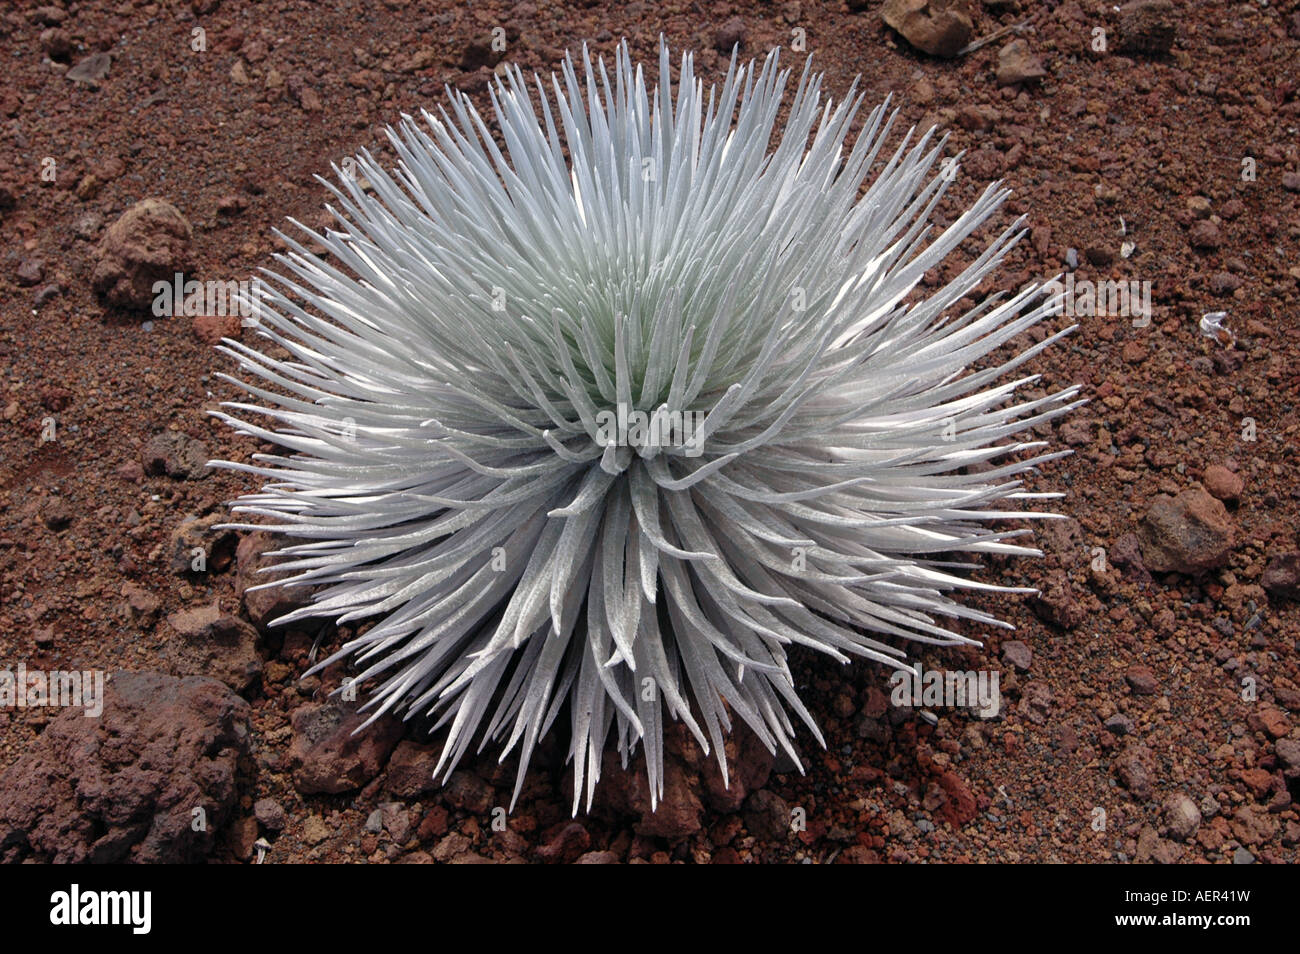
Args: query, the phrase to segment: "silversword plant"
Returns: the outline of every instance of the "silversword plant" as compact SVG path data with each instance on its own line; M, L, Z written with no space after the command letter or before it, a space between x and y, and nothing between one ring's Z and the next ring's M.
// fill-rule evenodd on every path
M929 225L956 167L936 168L944 143L910 133L885 153L896 114L878 106L851 137L862 94L832 104L807 65L795 84L772 52L761 65L732 63L721 88L705 88L685 55L674 90L668 50L660 45L658 86L649 86L624 44L610 69L585 53L548 83L511 68L492 90L494 126L462 95L389 133L401 164L390 173L366 151L338 175L336 227L309 233L329 254L319 257L294 238L261 288L255 324L283 359L227 339L221 349L239 361L252 403L229 403L219 415L239 430L292 451L224 465L270 481L234 505L254 526L293 537L279 552L291 586L319 586L313 601L278 622L317 617L370 624L327 661L354 656L373 712L434 713L448 730L437 773L449 774L474 740L520 753L518 791L538 738L566 713L575 775L574 812L593 796L606 747L616 745L625 767L642 742L652 799L662 798L664 718L681 720L727 772L722 742L734 716L793 757L795 717L822 739L791 678L788 647L907 667L901 642L970 643L951 620L998 621L950 597L960 588L1001 589L954 573L953 553L1035 554L1003 520L1031 517L1019 477L1052 454L1018 434L1071 408L1075 389L1023 401L1016 394L1034 378L1005 379L1069 328L1000 361L980 361L1053 311L1037 287L963 304L1022 233L1017 221L979 250L952 280L918 292L918 283L992 216L1008 193L993 185L942 231ZM677 429L609 423L690 421L688 440L662 439ZM788 120L777 116L790 85Z

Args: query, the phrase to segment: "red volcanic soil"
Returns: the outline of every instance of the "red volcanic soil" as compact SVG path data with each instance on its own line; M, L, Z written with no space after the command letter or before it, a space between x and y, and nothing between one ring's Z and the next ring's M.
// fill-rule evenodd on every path
M1300 612L1296 599L1300 229L1300 14L1295 3L1211 2L1116 12L1111 3L965 0L979 47L949 59L924 55L884 24L879 2L476 3L462 7L402 0L123 2L22 3L0 17L0 386L0 667L214 676L232 688L129 679L98 722L48 708L0 707L0 859L204 857L224 861L531 861L648 862L1091 861L1294 862L1300 834ZM749 56L804 44L837 98L858 75L869 102L892 94L905 124L942 126L963 169L936 221L945 222L996 178L1015 191L992 229L1025 215L1029 232L997 276L1006 289L1072 269L1076 283L1149 282L1151 317L1080 314L1076 333L1032 362L1040 393L1080 383L1090 404L1039 436L1076 453L1043 466L1031 489L1065 491L1062 521L1036 526L1042 560L987 559L981 579L1041 589L1040 597L970 597L1015 626L1015 633L967 626L984 647L918 653L924 668L997 672L1003 707L991 720L965 709L894 709L885 669L795 653L797 686L825 734L825 750L803 733L804 774L739 736L731 791L690 745L671 744L668 803L651 816L638 775L607 767L596 810L571 819L563 718L538 752L520 803L507 815L516 760L469 756L445 789L428 780L442 736L395 723L349 741L350 711L326 700L351 670L343 664L302 680L314 642L327 654L347 638L346 628L258 629L275 607L240 589L263 541L209 529L255 478L201 468L207 457L246 460L261 448L207 414L240 392L216 376L235 367L211 345L220 334L256 335L211 315L156 318L130 298L100 254L107 229L141 199L164 199L184 220L147 219L160 261L201 280L242 281L270 263L288 216L321 227L327 192L314 178L363 148L382 151L384 127L462 87L486 111L491 71L501 59L546 72L583 43L608 56L622 37L652 69L661 33L675 50L693 48L705 80L721 79L733 41ZM105 753L107 734L140 747L165 739L171 773L220 775L163 797L132 761ZM210 838L186 845L174 822L191 798L212 801ZM107 823L117 786L131 793L133 821ZM109 792L98 804L75 792L92 768ZM224 720L219 753L196 744L210 720ZM75 764L79 738L101 748L95 767ZM140 702L163 686L169 708L161 719ZM1201 330L1203 314L1222 310L1221 334Z

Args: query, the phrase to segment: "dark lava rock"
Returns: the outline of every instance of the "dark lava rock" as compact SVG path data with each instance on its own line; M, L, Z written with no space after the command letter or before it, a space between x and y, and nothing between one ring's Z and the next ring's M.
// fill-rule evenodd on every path
M714 48L724 55L730 55L735 47L739 45L743 47L748 34L748 30L745 21L739 17L733 17L724 23L716 30L713 38Z
M745 804L743 814L747 830L754 836L768 840L781 840L790 835L792 817L789 805L779 796L769 790L761 789L752 794Z
M1119 41L1116 48L1120 52L1160 55L1167 54L1171 49L1177 34L1175 8L1171 0L1132 0L1119 8Z
M1261 584L1266 591L1276 597L1300 600L1300 551L1293 551L1275 556L1271 559L1261 578Z

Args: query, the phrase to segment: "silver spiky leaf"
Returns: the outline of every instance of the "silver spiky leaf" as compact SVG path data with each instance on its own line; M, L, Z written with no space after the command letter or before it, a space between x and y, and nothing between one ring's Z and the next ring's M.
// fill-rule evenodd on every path
M516 799L534 746L568 703L577 810L585 787L589 807L611 729L624 764L643 740L652 800L663 795L663 715L680 720L721 760L732 713L794 757L792 712L822 738L791 682L787 645L906 667L895 637L945 645L974 642L942 625L944 617L999 623L947 595L956 588L1002 589L952 574L951 552L1036 554L987 522L1039 515L1000 502L1055 495L1025 493L1016 477L1052 455L1015 436L1070 409L1074 388L1031 401L1014 397L1033 377L997 383L1065 331L991 367L971 367L1055 310L1037 287L955 311L1021 235L1020 221L1003 231L952 280L920 296L917 283L995 213L1008 193L995 185L937 236L927 222L956 171L927 132L881 157L895 115L880 105L847 147L861 93L833 105L805 66L782 128L776 121L790 76L771 53L760 68L732 63L722 87L705 90L685 55L674 94L667 48L660 47L660 84L650 89L623 46L611 71L586 55L546 83L512 68L492 91L495 129L458 93L447 108L389 132L401 165L390 174L365 151L335 186L337 228L312 234L334 262L293 240L258 297L260 334L289 353L283 361L228 339L222 349L261 384L234 381L261 403L227 403L229 424L297 453L222 464L272 480L233 509L275 522L236 525L275 530L299 541L280 550L292 585L320 585L312 603L280 619L378 620L325 662L355 656L374 712L436 713L450 727L437 772L450 773L475 736L521 750Z

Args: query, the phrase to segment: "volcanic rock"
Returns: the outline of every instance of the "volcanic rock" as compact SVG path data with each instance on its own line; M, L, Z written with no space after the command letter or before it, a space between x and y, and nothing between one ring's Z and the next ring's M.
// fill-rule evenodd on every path
M1138 533L1143 562L1147 568L1155 572L1174 572L1193 574L1217 568L1226 564L1234 544L1234 526L1222 503L1201 489L1187 489L1172 498L1165 495L1157 495L1143 521Z
M1114 767L1120 783L1138 800L1143 802L1149 799L1152 793L1155 774L1155 770L1151 753L1146 747L1136 743L1130 743L1115 760Z
M1002 48L999 53L996 77L998 86L1011 86L1019 83L1038 82L1048 75L1040 60L1032 52L1027 42L1022 39L1015 39Z
M223 572L228 568L233 554L235 538L234 531L217 529L228 517L220 512L199 518L191 516L172 531L169 552L169 567L174 574Z
M0 777L0 859L69 863L192 863L208 855L237 801L236 765L249 751L249 706L217 680L201 677L180 678L149 672L115 674L106 683L102 717L88 719L81 708L64 709Z
M284 577L284 573L263 572L264 568L273 567L282 562L268 555L287 544L283 539L264 531L256 531L243 536L236 549L236 593L242 601L245 614L254 625L265 631L274 620L307 604L315 588L307 586L289 587L274 586L263 589L252 589Z
M379 774L402 734L402 722L390 717L381 717L360 733L352 735L368 718L368 713L359 713L355 704L332 699L322 704L308 704L297 709L291 714L292 738L290 754L295 786L303 794L325 793L335 794L361 788Z
M175 272L185 272L191 261L192 228L188 222L174 206L162 199L148 197L134 205L109 227L99 245L92 280L94 290L108 306L147 309L154 300L153 284L157 281L173 282Z
M1207 491L1214 497L1223 501L1235 501L1239 499L1244 489L1244 484L1242 478L1225 467L1217 464L1207 467L1203 477L1203 483Z
M76 83L87 85L93 89L98 87L99 83L108 76L112 63L112 55L105 52L95 52L78 61L74 66L65 73L66 78Z
M745 21L739 17L732 17L720 26L715 32L713 40L715 49L725 55L730 55L736 45L743 46L748 35L748 31Z
M242 693L250 689L262 675L263 663L257 651L258 632L244 620L221 612L218 603L177 612L167 617L167 622L175 634L168 639L163 654L173 671L181 675L205 674L220 680L237 692Z
M1064 573L1058 572L1053 574L1042 593L1032 598L1032 605L1035 612L1041 619L1066 630L1074 629L1087 618L1087 610L1077 599Z
M1180 841L1184 841L1194 835L1201 822L1201 814L1192 799L1182 793L1176 793L1167 800L1165 806L1165 820L1172 837Z
M278 801L268 798L264 798L256 801L253 806L254 815L258 823L269 832L278 832L284 829L287 822L285 810Z
M744 805L743 815L747 829L752 835L769 840L782 839L790 834L792 817L789 805L779 796L767 789L760 789L752 794Z
M1025 642L1017 640L1011 640L1003 643L1001 648L1003 659L1020 672L1028 672L1032 662L1032 650Z
M881 12L884 22L899 33L913 46L928 54L944 58L952 58L969 43L973 30L973 24L959 0L886 0Z
M1300 600L1300 551L1293 551L1272 557L1261 578L1261 586L1273 596L1295 600Z
M1132 0L1119 8L1119 40L1117 47L1119 52L1159 55L1168 54L1176 37L1175 7L1171 0Z
M168 430L155 435L146 443L142 451L142 463L145 473L152 476L164 475L177 479L199 479L207 476L212 470L206 465L210 455L204 444L184 433L172 430Z
M567 821L555 825L543 835L543 841L537 850L538 858L544 862L564 864L572 863L585 853L590 846L591 838L585 827L578 821Z

